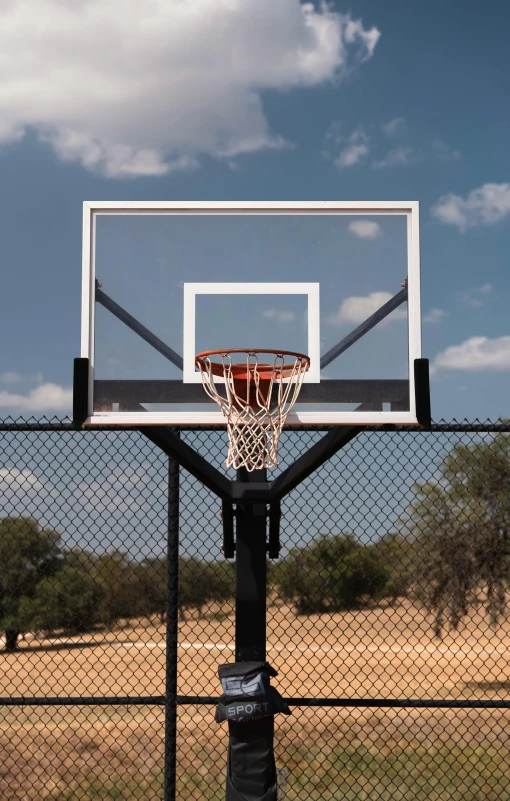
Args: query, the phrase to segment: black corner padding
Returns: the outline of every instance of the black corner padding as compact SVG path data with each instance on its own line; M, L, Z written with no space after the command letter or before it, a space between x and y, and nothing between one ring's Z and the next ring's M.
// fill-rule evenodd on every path
M73 424L76 429L80 430L88 416L89 375L89 358L74 358L73 381Z
M416 415L419 424L425 428L430 428L432 422L431 417L430 382L430 377L429 360L424 358L414 360L415 401L416 399Z

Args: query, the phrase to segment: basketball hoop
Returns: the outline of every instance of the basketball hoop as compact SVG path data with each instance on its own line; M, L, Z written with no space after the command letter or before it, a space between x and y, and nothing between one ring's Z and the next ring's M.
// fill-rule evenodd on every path
M229 441L228 455L225 464L236 469L243 467L249 471L278 466L278 447L281 431L299 394L305 374L310 365L310 358L300 353L258 349L209 350L196 355L195 364L200 371L203 385L207 395L219 405L227 422ZM233 364L233 354L246 354L245 360ZM223 384L216 385L215 376L224 379L224 395L218 390ZM261 354L273 357L265 363L258 361ZM213 356L219 356L219 361L212 361Z

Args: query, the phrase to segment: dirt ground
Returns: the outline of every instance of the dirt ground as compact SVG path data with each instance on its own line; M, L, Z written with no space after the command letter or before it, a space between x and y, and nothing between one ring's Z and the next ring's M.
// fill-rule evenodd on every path
M493 631L477 610L458 632L448 633L441 642L433 637L431 620L418 606L406 602L329 616L296 617L287 605L268 608L268 660L281 672L275 683L286 697L431 698L508 698L510 693L510 625L506 622ZM8 799L162 798L163 708L150 706L0 707L0 797ZM164 695L165 627L155 622L122 625L111 631L49 641L27 637L16 654L0 653L0 693L1 697L109 696ZM332 766L334 746L376 749L377 754L446 748L451 755L455 749L491 749L508 763L510 753L509 712L505 710L323 709L293 708L293 716L278 721L279 752L296 755L294 761L305 777L309 768L310 753L328 754ZM178 693L185 695L218 695L217 665L234 659L233 646L234 626L232 609L211 609L206 617L191 614L180 624ZM179 766L180 798L219 798L225 752L225 727L212 725L212 709L208 706L185 706L179 710ZM480 797L491 798L487 790Z
M510 690L510 623L506 621L493 630L478 610L457 632L447 633L441 642L433 636L430 616L412 602L402 601L394 607L389 605L340 614L299 617L286 605L268 607L268 660L281 673L275 682L286 696L424 698L507 697ZM165 659L165 628L156 621L120 625L112 631L48 640L28 637L20 642L21 649L11 655L0 651L0 693L1 697L24 696L65 696L162 695L164 691ZM227 607L210 610L205 618L189 612L187 620L180 623L178 693L185 695L219 695L217 665L234 660L234 619L232 611Z

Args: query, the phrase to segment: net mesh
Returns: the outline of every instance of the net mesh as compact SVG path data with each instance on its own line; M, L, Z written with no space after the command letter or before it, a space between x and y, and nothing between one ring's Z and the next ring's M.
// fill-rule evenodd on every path
M197 357L196 364L200 371L204 388L209 397L219 405L227 423L229 445L226 466L238 469L243 467L250 471L278 466L278 448L281 431L298 396L310 362L308 356L282 353L273 353L271 364L259 362L260 351L247 351L245 361L239 362L237 352L235 365L230 351L217 355L221 362L215 362L208 356ZM223 379L224 383L217 382L218 378ZM264 359L269 355L264 351Z

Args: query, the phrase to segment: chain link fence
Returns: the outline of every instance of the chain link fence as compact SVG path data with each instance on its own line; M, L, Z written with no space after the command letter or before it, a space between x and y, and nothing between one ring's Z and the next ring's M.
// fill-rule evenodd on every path
M506 612L510 556L510 424L438 424L430 430L366 430L283 500L280 558L268 564L268 660L280 673L274 684L291 703L293 715L277 718L277 758L281 799L491 801L510 799L510 625ZM7 421L0 429L0 789L2 799L223 799L227 738L226 724L214 724L214 702L219 693L217 665L234 659L234 563L222 558L221 502L135 430L74 432L67 421ZM182 438L223 470L227 439L224 431L181 431ZM281 463L272 478L322 437L322 431L286 431L281 435Z

